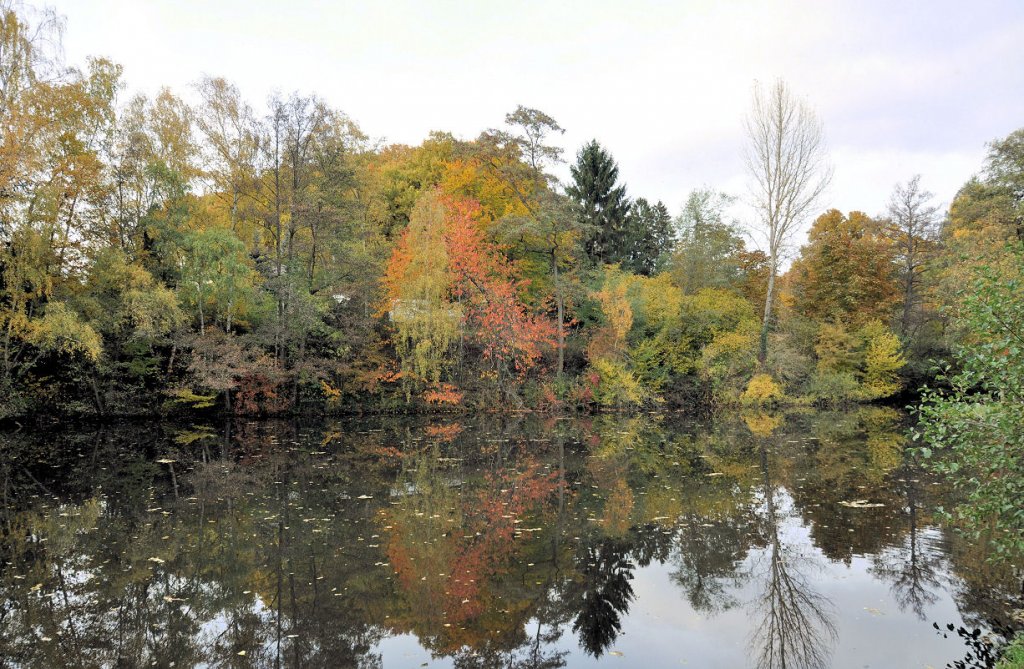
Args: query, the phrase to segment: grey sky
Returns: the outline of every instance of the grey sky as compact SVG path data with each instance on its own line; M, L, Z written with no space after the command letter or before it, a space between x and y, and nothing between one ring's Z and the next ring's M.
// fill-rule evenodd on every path
M569 159L592 136L613 152L631 195L664 200L675 213L691 188L707 185L743 196L747 191L742 159L742 122L754 80L784 79L817 110L824 122L836 175L823 205L882 213L894 183L921 172L922 182L944 205L981 164L987 142L1024 125L1024 1L746 2L463 1L329 2L306 0L60 0L54 4L68 20L65 42L68 61L79 64L87 55L105 55L124 65L130 89L152 91L166 84L182 95L202 73L227 77L257 105L273 90L315 92L348 114L371 136L414 145L436 128L468 139L499 123L518 103L546 111L568 130L562 141Z

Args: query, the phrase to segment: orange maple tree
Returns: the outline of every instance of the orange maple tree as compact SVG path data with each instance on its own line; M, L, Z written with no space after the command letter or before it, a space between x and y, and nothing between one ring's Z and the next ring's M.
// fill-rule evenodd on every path
M444 197L448 215L446 233L452 294L467 305L465 319L474 329L485 358L494 362L496 366L519 375L526 374L541 358L544 350L554 345L554 324L529 312L518 297L528 283L521 279L516 269L504 256L500 247L486 239L478 222L481 207L472 200Z
M499 383L524 376L539 364L545 351L554 346L555 326L547 319L530 312L520 298L527 286L515 265L507 259L501 246L487 239L484 230L482 209L475 200L444 194L435 189L423 195L431 205L440 206L444 212L441 228L419 236L442 244L417 243L408 228L395 247L384 277L386 303L391 306L401 303L409 285L423 279L423 272L435 272L434 287L444 295L438 307L460 315L463 335L478 347L484 360L490 363L492 375ZM427 253L437 256L437 262L425 263L420 256Z

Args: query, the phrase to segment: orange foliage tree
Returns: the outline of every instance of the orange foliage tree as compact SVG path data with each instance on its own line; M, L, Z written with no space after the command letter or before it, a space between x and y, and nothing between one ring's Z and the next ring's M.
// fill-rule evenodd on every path
M466 320L482 349L484 358L492 363L495 371L503 375L522 376L537 364L545 350L553 345L554 327L548 320L529 313L519 297L526 284L498 246L486 240L477 221L479 207L473 201L445 198L449 213L446 236L448 248L453 297L466 304Z
M856 210L845 216L833 208L817 218L809 232L807 244L801 250L801 256L792 266L794 295L798 312L818 321L833 319L858 327L873 320L889 322L899 298L899 287L896 280L893 247L880 222Z
M428 351L434 359L455 353L446 338L443 347L437 346L438 318L427 318L431 313L460 319L460 336L477 349L489 367L486 376L495 381L500 391L509 391L512 384L538 365L545 351L553 346L555 327L548 320L529 311L520 298L527 285L500 246L486 239L481 221L481 207L477 202L431 190L422 195L415 210L432 213L422 218L415 215L392 254L384 279L385 297L399 336L399 354L403 359L403 369L421 373L422 379L436 386L442 383L441 373L449 364L424 364L416 358ZM412 321L429 320L428 327L415 327Z

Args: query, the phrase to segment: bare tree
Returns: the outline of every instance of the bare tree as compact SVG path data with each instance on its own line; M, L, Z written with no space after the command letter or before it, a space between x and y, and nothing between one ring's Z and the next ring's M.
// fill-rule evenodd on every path
M900 261L904 296L901 321L901 333L905 338L910 332L913 312L919 301L919 283L930 253L934 249L938 236L937 208L930 204L933 194L920 188L920 175L915 175L905 184L896 184L888 208L892 226L892 231Z
M758 360L763 364L767 356L767 337L771 321L775 283L782 255L793 235L831 181L832 170L828 160L822 124L811 108L792 94L786 83L779 79L767 91L755 83L752 107L745 121L748 142L745 153L746 165L753 180L752 195L761 219L762 231L766 239L769 259L769 274Z

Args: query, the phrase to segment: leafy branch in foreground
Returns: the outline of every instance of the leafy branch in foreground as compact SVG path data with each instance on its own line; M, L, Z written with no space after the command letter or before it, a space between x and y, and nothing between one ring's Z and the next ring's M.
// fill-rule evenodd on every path
M1013 560L1024 555L1024 510L1019 501L1024 498L1024 301L1020 297L1024 289L1024 250L1014 247L1000 264L980 270L954 319L954 325L963 332L964 344L955 351L956 370L947 366L937 380L950 386L946 392L927 388L918 409L920 421L913 438L924 443L920 450L931 470L946 475L963 498L951 515L978 538L985 537L992 541L996 559Z

